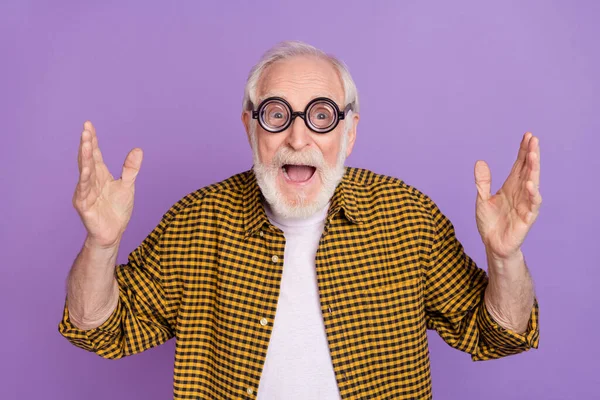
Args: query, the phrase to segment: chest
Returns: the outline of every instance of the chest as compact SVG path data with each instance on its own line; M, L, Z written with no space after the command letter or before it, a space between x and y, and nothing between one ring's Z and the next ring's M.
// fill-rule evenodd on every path
M354 388L369 385L381 368L401 368L404 364L397 359L404 354L417 354L424 358L427 354L423 313L421 266L422 249L418 230L400 229L383 223L363 226L335 219L331 224L327 225L312 247L303 245L291 251L282 232L276 228L266 225L254 235L244 237L242 232L219 232L212 241L198 242L187 249L182 265L186 265L186 272L181 275L178 310L176 364L200 364L198 379L203 380L206 372L225 380L221 383L235 392L257 389L271 335L281 289L284 264L290 262L285 257L296 257L292 262L312 260L319 298L320 311L324 324L332 362L340 393L350 393Z

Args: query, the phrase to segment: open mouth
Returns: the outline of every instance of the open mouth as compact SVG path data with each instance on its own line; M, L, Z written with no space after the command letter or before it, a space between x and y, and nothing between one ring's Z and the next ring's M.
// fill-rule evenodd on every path
M316 170L315 166L305 165L300 165L286 164L282 166L283 175L287 180L296 183L304 183L309 181L313 176Z

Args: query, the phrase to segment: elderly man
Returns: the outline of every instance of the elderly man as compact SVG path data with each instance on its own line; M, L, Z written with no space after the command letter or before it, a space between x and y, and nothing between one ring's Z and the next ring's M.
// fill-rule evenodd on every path
M450 222L431 199L402 180L343 165L354 147L359 119L359 102L354 82L343 62L301 42L285 42L268 51L251 71L246 86L241 117L253 152L253 169L189 194L170 208L150 235L129 256L127 264L115 266L119 244L132 213L135 181L142 162L142 151L134 148L125 159L121 179L114 179L103 162L94 126L86 121L81 138L79 160L80 178L72 201L87 230L87 237L69 275L67 299L59 329L73 344L108 358L118 358L143 351L176 337L174 399L427 399L432 397L426 329L435 329L449 345L472 355L473 360L486 360L518 353L538 345L538 309L531 278L520 247L538 215L541 201L539 190L540 158L538 139L526 132L509 178L495 195L490 194L491 174L486 162L475 164L477 225L486 249L489 277L465 253Z

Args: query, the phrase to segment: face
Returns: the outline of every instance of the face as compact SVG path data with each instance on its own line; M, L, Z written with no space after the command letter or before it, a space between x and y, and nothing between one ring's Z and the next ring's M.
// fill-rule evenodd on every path
M254 169L257 181L265 198L275 213L288 218L304 218L324 208L344 175L344 160L349 156L353 148L359 115L351 112L332 131L322 134L311 131L305 124L303 118L297 117L287 129L278 133L272 133L265 130L253 119L249 111L245 111L242 116L253 152ZM255 110L264 98L276 96L284 98L291 106L293 111L303 111L311 100L318 97L326 97L335 101L340 109L344 110L344 92L341 80L335 69L328 61L313 57L295 57L290 59L276 62L268 67L262 74L257 89L257 99Z

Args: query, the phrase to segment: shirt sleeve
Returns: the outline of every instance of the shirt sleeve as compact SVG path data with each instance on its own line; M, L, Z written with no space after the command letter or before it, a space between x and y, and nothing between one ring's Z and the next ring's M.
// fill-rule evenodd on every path
M108 319L97 328L86 330L79 329L69 320L68 298L65 302L62 319L59 325L59 332L74 345L104 357L113 359L141 352L165 342L173 336L174 313L168 311L164 285L163 273L161 269L161 239L167 224L166 216L161 222L128 257L128 263L115 267L115 275L119 288L119 299L117 307Z
M435 329L447 344L455 348L469 353L474 361L494 359L522 352L532 348L537 348L539 343L539 334L538 319L539 311L537 299L535 299L526 333L520 334L501 327L490 315L484 302L484 295L488 282L488 278L484 270L478 268L474 262L465 252L463 247L456 237L453 225L434 203L429 201L432 223L432 240L429 254L426 258L425 310L428 329Z

